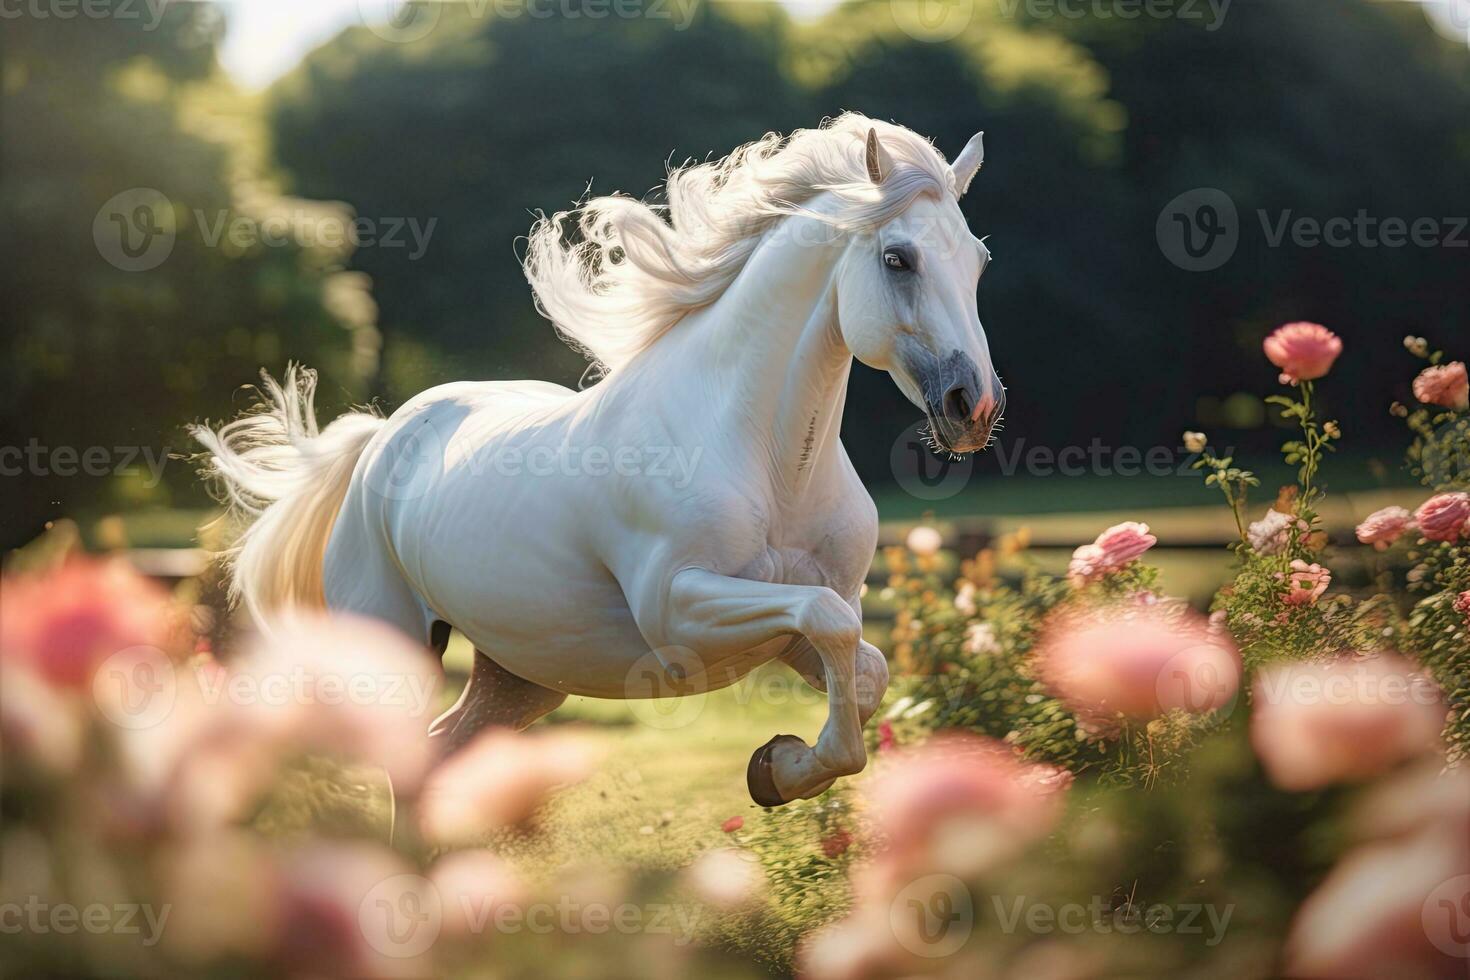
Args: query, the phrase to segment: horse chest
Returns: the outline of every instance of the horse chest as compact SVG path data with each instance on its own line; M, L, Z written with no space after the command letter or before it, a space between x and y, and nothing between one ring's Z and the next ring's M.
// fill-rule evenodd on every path
M829 587L848 600L857 595L872 560L876 535L876 518L869 523L849 515L834 519L829 517L813 522L815 531L808 540L798 543L770 542L737 573L737 577L780 584Z

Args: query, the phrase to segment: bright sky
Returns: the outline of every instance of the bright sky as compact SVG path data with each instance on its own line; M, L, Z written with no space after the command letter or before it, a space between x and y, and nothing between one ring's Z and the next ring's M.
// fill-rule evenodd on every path
M401 6L403 0L223 0L230 27L220 54L225 68L243 85L254 90L265 87L296 65L304 55L350 25L365 24L387 31L393 10ZM1412 0L1424 3L1432 21L1448 36L1470 41L1470 0ZM609 0L609 9L619 9L621 5L644 5L676 19L696 5L710 0ZM779 0L800 17L816 16L842 0ZM464 0L470 8L492 17L498 0ZM905 0L909 2L956 5L989 3L997 0ZM559 0L538 0L541 10L560 10ZM724 0L728 2L759 2L755 0Z
M230 26L219 56L225 68L241 84L252 89L263 88L291 70L309 51L329 40L346 27L365 24L387 31L393 11L403 5L401 0L221 0ZM609 10L645 7L677 21L687 17L687 12L708 0L609 0ZM843 0L780 0L798 17L819 15ZM464 0L469 9L493 17L498 0ZM543 10L561 10L561 0L532 0Z

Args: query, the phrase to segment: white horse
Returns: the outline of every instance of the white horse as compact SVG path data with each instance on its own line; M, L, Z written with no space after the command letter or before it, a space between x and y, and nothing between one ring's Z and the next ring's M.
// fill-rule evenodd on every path
M980 134L949 165L928 141L905 128L847 113L817 129L764 137L720 161L675 170L668 179L666 210L618 196L590 200L573 226L564 212L535 225L524 265L540 309L601 368L602 380L580 392L537 381L453 383L423 392L388 417L349 413L318 432L312 411L313 374L292 370L279 386L267 379L268 404L218 431L196 429L231 500L255 519L238 545L232 586L257 619L285 606L318 605L380 617L441 650L451 623L475 645L475 666L461 699L430 728L451 749L489 723L522 729L574 694L606 699L639 696L681 694L720 688L771 660L782 660L828 696L829 716L814 747L780 734L755 751L746 775L753 799L766 807L814 795L867 764L862 730L887 688L886 659L863 638L859 591L876 548L877 513L838 439L852 357L890 374L906 397L927 414L936 448L957 454L984 449L1005 405L977 314L976 287L990 254L968 230L957 203L983 160Z

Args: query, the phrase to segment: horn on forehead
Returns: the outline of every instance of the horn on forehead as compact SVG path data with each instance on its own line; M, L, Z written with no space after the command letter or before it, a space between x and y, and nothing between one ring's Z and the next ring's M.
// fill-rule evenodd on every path
M984 160L983 131L975 134L968 142L952 163L951 168L955 183L956 197L963 197L976 174L981 168Z

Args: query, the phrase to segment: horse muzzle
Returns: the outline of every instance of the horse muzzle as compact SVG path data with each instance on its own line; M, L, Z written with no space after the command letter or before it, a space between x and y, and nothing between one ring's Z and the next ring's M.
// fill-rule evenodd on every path
M957 350L948 357L921 375L920 382L923 389L926 409L935 442L939 449L958 454L976 452L986 448L997 431L1006 406L1005 390L994 370L988 370L984 376L974 360Z

